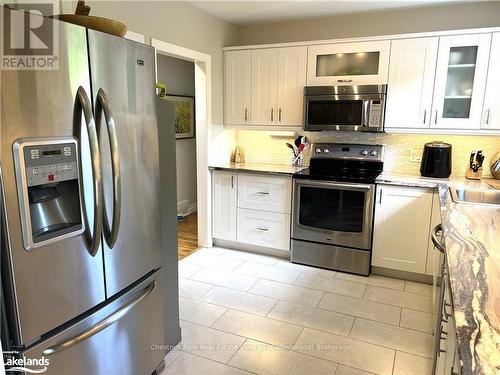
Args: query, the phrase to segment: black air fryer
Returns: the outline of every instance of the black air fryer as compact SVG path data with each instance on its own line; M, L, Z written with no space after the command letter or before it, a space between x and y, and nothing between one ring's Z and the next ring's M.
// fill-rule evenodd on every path
M425 177L440 178L445 178L449 177L451 173L452 157L452 145L446 143L434 141L430 143L426 143L424 147L421 163L420 170L421 175Z

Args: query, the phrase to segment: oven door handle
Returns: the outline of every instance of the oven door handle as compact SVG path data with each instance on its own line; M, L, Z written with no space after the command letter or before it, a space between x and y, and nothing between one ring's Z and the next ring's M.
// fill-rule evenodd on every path
M348 189L368 191L374 189L374 185L364 184L359 184L341 183L312 180L295 180L296 187L305 186L317 187L334 188Z

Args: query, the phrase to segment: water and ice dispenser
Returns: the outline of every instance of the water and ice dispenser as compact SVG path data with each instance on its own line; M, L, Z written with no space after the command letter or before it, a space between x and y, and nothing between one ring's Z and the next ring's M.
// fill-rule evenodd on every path
M82 209L80 189L77 141L73 138L66 138L62 139L20 139L14 145L14 157L16 165L16 176L22 226L24 247L29 250L63 238L82 233L83 229Z

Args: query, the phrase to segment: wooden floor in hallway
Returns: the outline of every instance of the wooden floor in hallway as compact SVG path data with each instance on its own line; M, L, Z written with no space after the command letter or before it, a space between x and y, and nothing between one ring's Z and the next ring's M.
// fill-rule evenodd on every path
M178 260L182 259L193 253L199 249L198 243L197 220L197 213L193 213L193 214L186 216L183 220L178 223Z

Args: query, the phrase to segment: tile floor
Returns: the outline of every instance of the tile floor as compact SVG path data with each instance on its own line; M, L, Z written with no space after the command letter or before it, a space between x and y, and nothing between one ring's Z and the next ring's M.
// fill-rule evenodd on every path
M374 275L367 278L299 265L274 257L218 248L200 250L179 261L180 316L183 339L181 344L166 356L167 366L162 375L277 374L386 375L430 375L433 340L432 331L432 289L429 285Z

